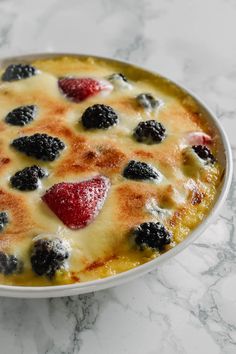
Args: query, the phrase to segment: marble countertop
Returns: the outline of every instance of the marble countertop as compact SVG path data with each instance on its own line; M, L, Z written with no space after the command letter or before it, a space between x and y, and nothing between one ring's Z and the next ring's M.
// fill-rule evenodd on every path
M235 233L236 185L234 180L228 199L217 220L192 246L151 273L129 284L93 294L58 299L24 300L0 298L0 329L1 353L37 353L60 354L64 353L97 354L236 354L236 237ZM202 97L217 114L231 140L235 159L236 155L236 39L236 0L158 0L85 0L39 0L0 0L0 56L26 53L52 51L89 53L126 59L154 70L184 84Z

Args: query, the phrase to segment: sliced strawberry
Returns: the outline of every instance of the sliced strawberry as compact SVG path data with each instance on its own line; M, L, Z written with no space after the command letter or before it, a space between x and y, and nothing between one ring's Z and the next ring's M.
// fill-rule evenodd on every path
M95 95L101 91L106 90L110 90L112 89L112 85L108 82L104 80L103 81L99 81L91 78L62 78L58 80L58 84L60 89L63 93L63 94L74 102L78 103L82 101L91 96Z
M110 186L110 182L108 178L103 176L97 176L92 179L76 183L68 183L64 182L53 185L43 196L42 199L48 206L58 217L65 225L72 229L79 229L84 227L90 223L97 216L105 201Z
M189 133L186 139L188 143L188 144L193 145L209 145L211 144L213 140L211 136L203 132L192 132L190 133Z

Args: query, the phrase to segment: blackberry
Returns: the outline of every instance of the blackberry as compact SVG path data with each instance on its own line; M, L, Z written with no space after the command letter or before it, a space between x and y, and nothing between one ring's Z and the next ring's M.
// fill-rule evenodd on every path
M33 166L24 168L24 169L17 172L10 178L10 182L12 186L13 187L21 191L30 191L35 190L38 188L39 184L39 179L40 179L46 176L47 174L45 170L35 165Z
M141 106L146 109L155 110L160 104L160 102L156 99L149 93L140 93L136 98L136 99L140 106Z
M32 269L33 269L35 273L41 276L45 275L51 278L55 275L56 271L63 267L66 259L69 257L69 253L68 248L60 239L56 238L57 239L40 239L34 242L31 258Z
M192 148L194 151L200 158L208 163L210 163L212 164L216 162L216 160L212 153L211 152L206 146L200 145L196 145L192 146Z
M121 73L114 73L112 74L108 77L108 79L109 81L114 82L118 81L122 81L126 83L128 82L127 78Z
M125 168L123 172L123 176L128 179L141 180L149 180L158 179L159 175L156 169L150 165L144 162L137 161L131 160Z
M25 106L21 106L9 112L5 118L5 121L9 124L10 124L18 126L23 126L29 123L34 120L36 113L37 109L35 105L29 105Z
M112 84L114 86L112 87L118 90L130 89L132 86L128 81L126 77L121 73L114 73L107 78Z
M135 138L138 142L142 142L148 144L152 144L159 143L163 141L166 135L165 134L166 130L162 124L154 120L148 120L150 121L140 122L135 129L133 134Z
M172 234L166 229L164 225L159 222L145 222L136 227L133 232L135 243L142 249L149 247L153 249L160 250L162 250L165 245L170 244L172 238Z
M10 275L14 273L20 272L22 268L22 262L17 259L16 256L12 255L8 255L5 253L1 251L0 252L0 273L4 274L5 275Z
M14 81L28 78L37 74L37 70L33 66L26 64L12 64L8 66L2 76L2 80L5 81Z
M3 230L8 223L9 222L8 218L8 214L4 211L1 211L0 214L0 232Z
M118 123L118 117L115 111L109 106L101 104L95 104L95 105L88 107L84 112L82 116L82 123L85 128L90 129L96 128L99 129L106 129Z
M37 133L31 136L26 136L13 140L11 145L16 149L21 152L25 153L27 156L31 156L41 160L48 161L54 161L59 155L61 149L62 151L65 147L65 144L58 138L53 137L46 134L41 134Z

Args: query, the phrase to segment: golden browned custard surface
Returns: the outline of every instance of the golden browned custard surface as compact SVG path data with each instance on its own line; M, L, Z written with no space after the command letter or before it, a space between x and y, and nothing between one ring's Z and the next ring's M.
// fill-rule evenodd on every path
M157 257L185 239L188 235L204 218L212 207L224 172L217 160L219 146L218 138L207 122L199 107L188 95L166 80L137 68L101 59L73 57L62 57L53 59L38 60L30 64L38 70L37 74L25 79L9 81L0 81L0 212L6 212L9 220L0 233L0 250L2 254L13 255L21 263L21 267L15 272L4 273L4 265L0 265L0 284L35 286L60 285L97 279L110 276L136 267ZM100 211L87 226L77 229L71 229L64 224L42 199L47 190L57 183L74 183L89 180L96 176L104 176L109 179L111 185ZM69 256L52 277L37 274L32 270L31 259L32 246L35 239L54 236L66 242ZM47 134L60 139L65 145L58 158L53 161L43 161L14 149L11 144L13 140L23 136L30 136L36 133ZM75 102L64 95L58 85L58 79L63 77L90 78L111 83L109 90L101 91L79 102ZM135 242L132 233L139 225L145 223L161 223L171 235L171 242L160 248L140 247ZM119 119L118 123L106 129L86 129L80 121L85 109L96 104L103 104L112 107ZM38 189L30 191L19 191L10 184L10 179L16 172L34 164L47 170L48 175L40 180ZM134 136L134 131L138 124L153 119L165 127L165 138L159 143L151 144L137 141ZM125 178L123 171L130 161L144 162L154 168L159 174L159 180L142 180ZM35 119L23 126L8 124L5 119L8 113L19 106L32 105L38 106ZM205 143L216 158L215 163L209 163L193 152L192 145L201 145L198 141ZM137 96L143 93L151 94L159 103L154 109L146 108L137 100ZM129 80L124 83L108 79L113 73L121 73ZM1 69L2 76L6 68Z

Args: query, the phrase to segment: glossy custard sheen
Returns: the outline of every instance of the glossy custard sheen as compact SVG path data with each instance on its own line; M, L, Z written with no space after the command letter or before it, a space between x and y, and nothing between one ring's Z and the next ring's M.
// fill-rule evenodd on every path
M160 255L182 241L206 216L213 203L224 172L217 159L219 147L218 137L208 124L197 105L192 99L168 81L136 68L100 59L88 58L63 57L54 59L40 60L31 63L37 70L37 74L27 78L9 81L0 80L0 212L6 212L9 220L0 233L0 252L7 255L14 255L21 265L16 271L4 272L4 260L0 261L0 284L6 284L33 286L44 286L81 282L110 276L138 266ZM74 229L67 227L41 198L50 187L61 182L79 182L91 179L95 176L104 176L109 179L110 187L97 215L85 227ZM55 237L65 241L69 255L61 267L51 276L37 274L32 270L31 259L33 243L43 237L51 239ZM37 133L44 133L58 138L65 144L65 148L54 161L44 161L28 156L12 147L11 143L14 139L24 136L29 136ZM63 77L82 78L90 78L107 83L107 88L76 103L66 96L58 86L58 79ZM159 248L138 245L135 241L134 230L144 222L160 222L171 235L171 242ZM112 107L118 117L118 122L106 129L86 129L81 122L81 117L85 109L95 104L104 104ZM38 189L30 191L22 191L15 188L10 184L10 179L16 172L33 165L46 169L48 175L40 180ZM138 141L134 136L134 130L141 121L155 120L165 127L165 137L161 142L152 144ZM148 163L158 172L159 179L132 179L124 177L123 171L131 160ZM26 105L37 105L36 118L24 126L13 125L6 122L5 118L9 112L18 107ZM192 145L206 145L217 160L212 161L199 157L193 150ZM154 107L144 107L136 97L142 93L151 94L159 103ZM128 80L109 78L113 73L122 73ZM6 68L2 68L0 75L2 76Z

